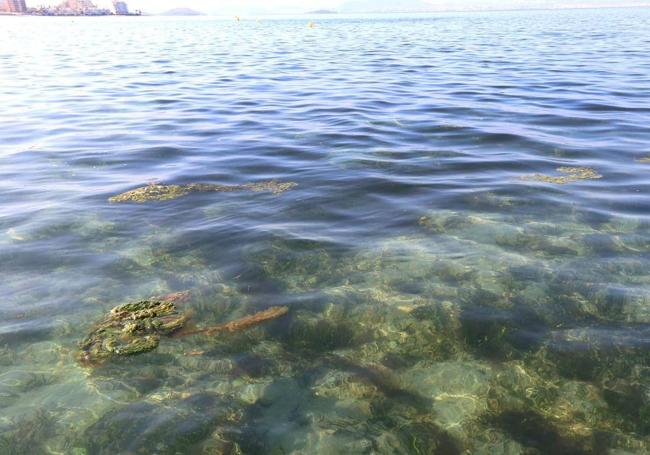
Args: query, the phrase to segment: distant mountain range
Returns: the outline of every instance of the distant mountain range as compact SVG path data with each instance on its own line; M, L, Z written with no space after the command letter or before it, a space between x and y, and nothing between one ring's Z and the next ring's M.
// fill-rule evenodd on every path
M159 15L170 16L194 16L203 15L203 13L197 11L189 8L179 7L181 8L174 8L164 12Z
M324 9L318 9L320 10L309 11L308 14L335 14L338 12L336 11Z

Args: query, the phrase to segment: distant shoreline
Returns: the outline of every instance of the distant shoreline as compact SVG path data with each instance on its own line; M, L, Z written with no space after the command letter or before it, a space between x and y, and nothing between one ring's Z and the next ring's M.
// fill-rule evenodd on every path
M375 15L406 14L411 14L415 15L422 14L465 13L487 13L541 11L600 10L619 9L650 8L650 3L639 5L583 6L544 8L492 9L454 10L403 11L380 11L358 12L349 12L328 11L327 13L314 11L307 12L285 13L270 13L256 15L251 13L250 16L261 17L288 16L331 15L341 16L370 14ZM11 12L0 12L0 17L23 17L27 16L44 17L204 17L228 17L233 16L233 13L209 13L191 14L171 15L163 13L156 13L102 14L46 14L35 12L27 12L23 13Z
M141 10L137 9L130 11L121 10L121 12L117 12L107 8L71 8L58 6L46 7L28 7L25 12L7 11L0 11L0 15L5 16L43 16L80 17L119 16L140 16L143 14Z
M33 13L28 12L24 13L4 12L0 12L0 16L7 17L16 17L14 16L23 17L134 17L147 16L141 13L117 14L112 13L108 14L55 14Z

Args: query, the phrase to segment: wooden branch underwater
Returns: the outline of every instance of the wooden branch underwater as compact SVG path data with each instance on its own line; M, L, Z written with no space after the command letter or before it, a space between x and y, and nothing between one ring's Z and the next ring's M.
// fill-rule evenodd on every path
M252 314L254 315L247 316L231 321L213 326L185 331L181 331L175 334L176 337L182 337L199 334L214 335L221 332L233 332L243 330L262 323L266 321L280 317L288 312L288 307L284 306L277 306Z

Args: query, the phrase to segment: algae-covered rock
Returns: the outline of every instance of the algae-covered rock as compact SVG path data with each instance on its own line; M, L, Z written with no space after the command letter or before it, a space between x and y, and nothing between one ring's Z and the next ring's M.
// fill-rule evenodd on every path
M189 316L178 311L174 303L176 301L185 301L189 296L187 292L177 292L157 300L146 300L120 305L112 309L110 313L80 344L81 351L80 360L90 364L99 363L115 356L128 356L147 352L157 348L161 335L169 335L180 330L185 324ZM234 332L243 330L286 314L289 308L283 306L276 306L250 315L217 325L187 330L181 335L185 336L199 334L212 335L223 332Z
M297 186L297 183L293 182L278 182L274 180L266 181L254 183L249 183L241 186L245 189L255 192L270 192L274 194L280 194Z
M160 201L174 199L185 195L189 193L188 187L176 185L150 184L144 187L140 187L109 198L109 202L133 202Z
M152 201L162 201L175 199L194 192L228 192L249 190L255 192L270 192L274 194L280 194L298 185L293 182L279 182L272 180L267 181L237 185L228 185L196 183L181 185L172 185L158 184L154 183L125 192L109 198L109 202L115 203L122 202L131 202L142 203Z
M536 173L538 174L527 175L520 177L522 180L533 181L537 181L556 184L564 184L576 182L580 180L597 179L603 178L599 173L592 168L574 167L560 167L555 170L561 174L566 174L559 176L553 176Z
M112 309L108 317L97 326L81 343L81 359L90 363L104 360L116 355L125 356L137 354L153 350L159 345L160 334L167 335L181 328L187 320L186 316L178 312L172 301L144 300L138 302L120 305Z

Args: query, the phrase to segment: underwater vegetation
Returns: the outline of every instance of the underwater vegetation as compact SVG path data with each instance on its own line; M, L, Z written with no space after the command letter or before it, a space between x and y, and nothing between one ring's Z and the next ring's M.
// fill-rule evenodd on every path
M190 295L186 292L178 292L167 295L160 300L145 300L120 305L113 308L110 313L80 344L80 361L89 364L94 364L108 359L114 356L129 356L157 349L161 335L170 335L177 332L185 326L190 315L179 313L173 302L177 301L187 301ZM232 321L213 326L188 330L176 336L184 336L200 334L213 335L220 332L232 332L246 329L268 320L282 316L288 312L288 308L278 306Z
M413 219L415 233L344 251L323 241L276 238L242 256L244 276L233 280L211 273L198 257L188 271L186 253L159 247L154 238L132 274L164 269L168 280L150 279L150 299L115 306L92 330L80 347L93 369L73 362L79 353L46 347L28 352L4 347L0 359L5 365L38 358L39 365L61 364L70 383L61 387L59 379L40 379L39 374L0 376L0 405L13 414L23 394L74 401L76 408L66 404L66 439L47 429L32 437L21 425L29 416L1 420L4 447L26 450L16 435L23 431L32 447L78 455L123 453L162 454L370 453L443 454L535 454L646 453L650 446L650 366L648 338L650 319L644 287L650 283L640 258L650 249L644 224L604 221L591 226L570 218L540 222L532 218L438 210ZM259 303L247 288L251 281L280 294L287 306L263 299ZM211 277L187 293L172 276L194 273ZM72 326L62 333L73 347L80 333ZM621 291L631 284L638 294ZM594 262L603 254L611 260Z
M141 454L208 453L235 453L233 452L213 452L203 451L203 442L221 425L237 422L237 413L233 411L234 406L226 400L214 393L203 392L184 397L175 397L163 403L155 403L144 401L138 401L106 413L103 417L86 429L84 433L84 453L91 454L137 453Z
M237 191L270 192L276 195L294 188L297 184L293 182L279 182L273 180L267 181L237 185L230 185L208 184L197 183L182 185L172 185L158 184L154 183L125 192L109 198L109 202L113 203L128 202L142 203L152 201L163 201L175 199L189 194L195 192L232 192Z
M108 317L101 322L97 326L80 344L81 351L80 360L89 364L105 360L113 356L125 356L137 354L153 350L159 345L160 335L168 335L181 328L185 324L187 317L179 313L172 301L143 300L138 302L120 305L112 309Z
M55 432L56 417L51 413L43 409L38 409L21 418L12 419L8 425L4 422L0 423L0 453L5 454L25 455L37 453L47 453L44 441Z
M307 250L292 242L278 241L251 260L260 262L265 276L301 301L304 295L312 304L298 304L280 338L296 363L305 365L305 380L319 391L312 404L294 405L295 416L315 438L328 436L327 446L308 442L298 447L265 434L271 409L260 407L253 409L249 441L241 446L254 454L282 446L284 452L318 451L326 447L345 447L345 440L355 435L379 453L462 453L576 453L644 453L650 446L648 427L650 388L650 364L648 334L647 296L618 292L613 286L601 283L604 275L619 286L649 284L644 269L634 266L649 249L644 225L606 220L592 226L573 219L538 221L534 218L438 211L418 220L426 235L392 239L367 251L344 255L316 242ZM326 397L333 399L344 416L322 409ZM321 421L310 419L310 409L320 409ZM402 421L401 431L384 423ZM443 439L430 440L417 428L428 428L429 437ZM614 258L607 262L593 260L602 256ZM364 453L364 447L355 447L354 453Z
M650 448L650 314L646 289L650 282L643 258L650 252L647 225L637 220L600 219L587 224L580 213L539 219L529 214L490 212L432 210L414 214L411 234L344 248L324 240L298 239L279 235L242 252L242 265L231 269L210 267L206 253L180 245L160 227L125 244L113 266L114 280L103 280L82 294L88 309L77 324L57 325L55 333L61 344L50 342L17 350L11 343L0 348L0 365L15 369L29 365L33 370L0 376L0 408L10 417L0 419L4 447L27 450L18 437L21 431L37 450L78 455L125 453L156 454L376 453L381 454L529 454L647 453ZM64 421L31 437L21 425L30 419L18 405L31 395ZM97 305L127 301L103 315L78 348L86 318L98 315ZM138 284L123 292L128 279ZM42 374L57 365L57 374Z
M497 216L491 214L469 215L453 211L438 211L438 212L422 216L418 220L419 225L433 234L441 236L441 240L453 240L456 245L466 244L468 248L477 243L483 244L486 250L492 249L501 254L505 252L531 254L538 259L549 258L557 262L563 259L579 258L591 255L637 255L649 246L644 236L639 234L645 229L642 225L631 224L591 226L575 220L558 224L550 222L541 222L527 215ZM593 265L599 267L605 264L613 265L610 261Z
M650 455L650 185L648 28L650 8L429 15L318 16L311 31L305 18L280 16L257 27L252 20L76 20L1 19L3 81L0 248L3 301L0 305L0 455Z
M536 174L521 176L520 179L530 181L537 181L556 184L566 184L576 182L581 180L598 179L603 177L594 169L582 167L560 167L556 169L557 172L566 175L557 176L553 176L542 174Z

